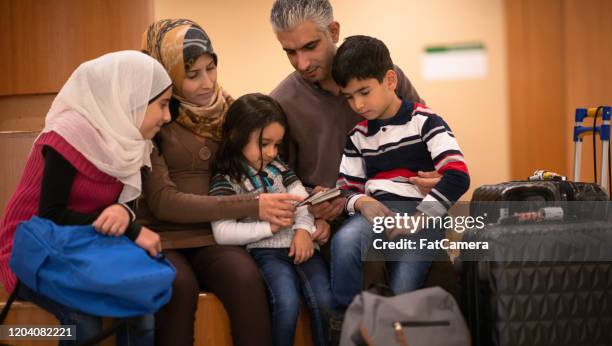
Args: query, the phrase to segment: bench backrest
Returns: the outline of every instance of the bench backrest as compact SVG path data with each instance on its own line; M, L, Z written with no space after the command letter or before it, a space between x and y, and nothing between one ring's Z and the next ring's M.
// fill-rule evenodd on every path
M28 156L30 152L33 142L40 132L36 131L30 132L0 131L0 215L2 215L5 207L14 191L21 176Z

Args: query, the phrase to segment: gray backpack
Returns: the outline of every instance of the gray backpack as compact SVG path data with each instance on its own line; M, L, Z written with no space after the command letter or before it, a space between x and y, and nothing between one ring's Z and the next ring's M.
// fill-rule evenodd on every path
M383 297L366 291L356 297L347 310L342 328L340 346L360 345L379 346L399 345L404 346L465 346L471 344L469 332L460 310L452 296L440 287L432 287L391 297Z

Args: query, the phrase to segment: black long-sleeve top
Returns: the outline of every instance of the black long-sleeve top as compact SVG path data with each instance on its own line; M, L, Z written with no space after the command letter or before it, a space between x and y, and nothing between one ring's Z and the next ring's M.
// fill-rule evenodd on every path
M45 163L42 181L40 201L39 203L38 216L48 219L59 225L84 225L93 223L98 217L102 211L90 213L84 213L78 212L68 209L68 201L71 189L76 172L76 168L54 149L49 146L44 146L42 151ZM130 221L124 234L133 241L137 238L141 230L142 226L134 221L135 218L133 212L125 204L119 204L124 207L130 216Z

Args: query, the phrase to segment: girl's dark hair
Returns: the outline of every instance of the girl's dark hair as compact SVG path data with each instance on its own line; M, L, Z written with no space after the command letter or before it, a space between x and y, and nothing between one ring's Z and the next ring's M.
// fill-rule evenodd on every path
M213 170L215 174L226 174L236 181L240 181L245 171L245 161L241 150L248 144L250 134L254 131L259 130L259 139L260 152L262 147L261 131L268 125L277 122L287 130L287 123L286 116L280 104L270 97L259 93L245 94L239 98L230 106L222 128L222 142L217 153L214 161Z

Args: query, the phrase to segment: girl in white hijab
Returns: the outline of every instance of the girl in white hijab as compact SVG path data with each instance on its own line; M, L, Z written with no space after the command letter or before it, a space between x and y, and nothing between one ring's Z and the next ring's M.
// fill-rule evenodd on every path
M161 249L159 237L156 233L135 223L133 214L126 204L139 196L141 191L140 169L144 166L150 167L151 139L170 118L168 105L171 94L171 81L165 69L154 59L138 51L123 51L108 54L84 63L77 68L57 95L45 120L45 127L34 143L21 179L6 208L0 227L0 280L9 293L15 290L17 280L8 265L17 224L36 215L49 219L60 225L92 224L99 232L110 235L125 235L152 255L156 255ZM19 298L31 301L55 315L62 325L76 325L76 342L90 339L100 331L101 319L64 306L38 294L21 283L15 292ZM153 345L153 317L149 315L138 319L118 333L117 344ZM60 344L75 342L62 340Z
M155 60L137 51L123 51L105 55L97 59L83 63L72 75L56 97L47 116L42 134L53 131L61 136L101 171L120 180L125 185L118 201L123 202L134 200L141 192L140 170L143 165L150 168L150 155L152 148L150 138L144 138L139 130L145 116L145 111L149 102L169 88L171 82L164 68Z

